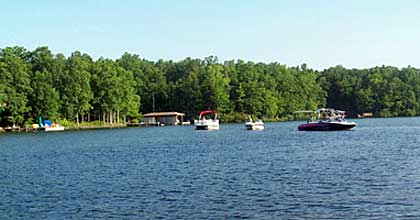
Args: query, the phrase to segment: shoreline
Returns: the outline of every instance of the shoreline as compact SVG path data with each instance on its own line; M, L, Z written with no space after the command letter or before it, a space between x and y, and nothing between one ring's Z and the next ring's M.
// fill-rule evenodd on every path
M137 125L139 124L133 125L133 123L127 123L125 124L114 124L92 125L69 126L63 126L65 127L64 131L90 130L103 129L108 129L129 128L152 127L161 127L159 126L151 126ZM0 128L0 133L18 133L23 132L27 133L34 132L43 132L43 131L29 127L25 128L14 128L10 130L7 130L3 128ZM346 118L349 119L354 120L354 119L358 120L375 119L379 119L400 118L398 117L371 117L361 118L354 117L350 118ZM277 123L297 121L304 121L304 119L299 119L297 120L266 120L265 123ZM245 122L241 122L233 121L231 122L222 122L219 124L240 124ZM165 125L165 127L168 126L195 126L192 124L190 125ZM420 117L420 116L400 116L401 118L414 117ZM56 131L48 131L51 132L58 132Z
M114 125L108 124L110 125L92 125L72 126L64 126L64 130L62 131L66 131L85 130L106 129L126 128L128 127L127 124L112 124ZM23 132L27 133L34 132L46 132L44 131L39 129L35 129L31 127L27 127L25 128L15 128L8 130L9 129L0 128L0 133L18 133ZM60 132L58 131L45 131L48 132Z
M86 130L103 129L107 129L120 128L124 128L128 127L127 124L120 124L116 125L99 125L81 126L75 127L71 126L69 127L65 127L65 131L70 130Z

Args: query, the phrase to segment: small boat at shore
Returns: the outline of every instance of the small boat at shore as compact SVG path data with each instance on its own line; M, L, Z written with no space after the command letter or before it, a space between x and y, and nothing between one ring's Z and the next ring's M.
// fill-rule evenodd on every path
M44 130L49 132L50 131L64 131L65 128L62 126L57 124L54 126L48 127L44 127Z
M261 131L259 130L264 130L264 124L262 120L260 119L258 119L254 122L251 116L249 114L248 118L249 116L249 121L245 123L245 128L248 130L256 130Z
M354 122L350 122L345 119L345 111L330 109L332 108L323 108L316 111L299 111L294 113L313 113L307 121L307 123L298 125L298 131L331 131L346 130L350 130L358 124ZM313 115L316 114L316 116Z
M37 130L49 132L56 131L64 131L65 127L58 124L58 122L53 123L49 120L42 120L41 116L39 119L39 124L32 124L32 128L33 130Z
M198 130L219 130L219 121L217 118L217 112L213 110L206 110L208 111L204 111L200 112L198 120L194 120L195 129Z

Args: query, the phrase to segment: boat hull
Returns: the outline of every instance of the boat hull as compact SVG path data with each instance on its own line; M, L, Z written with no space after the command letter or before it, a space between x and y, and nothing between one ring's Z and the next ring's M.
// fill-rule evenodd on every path
M217 120L196 120L194 121L195 129L198 130L219 130L219 121Z
M357 124L353 122L319 122L315 123L312 123L302 124L298 126L298 130L301 131L333 131L346 130L350 130L356 126Z
M64 131L64 127L60 126L61 127L46 127L45 126L44 131L48 132L55 131Z
M219 126L217 125L196 125L195 128L196 126L196 130L219 130Z
M262 124L245 124L246 131L247 130L252 130L257 131L264 130L264 125Z

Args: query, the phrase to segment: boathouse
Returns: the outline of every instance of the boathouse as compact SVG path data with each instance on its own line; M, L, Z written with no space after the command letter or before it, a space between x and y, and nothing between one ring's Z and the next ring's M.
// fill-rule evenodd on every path
M144 117L143 122L146 126L161 125L177 125L182 124L185 115L184 113L174 112L153 112L155 113L150 113L144 114Z

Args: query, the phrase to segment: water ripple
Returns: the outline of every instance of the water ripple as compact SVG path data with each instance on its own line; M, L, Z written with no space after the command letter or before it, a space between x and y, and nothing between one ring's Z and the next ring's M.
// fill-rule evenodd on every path
M268 123L265 132L249 132L244 130L242 124L221 125L221 131L209 132L195 132L192 127L171 127L64 132L56 134L45 133L29 134L0 134L0 219L230 219L420 219L420 213L420 144L419 127L409 125L420 124L420 118L383 119L360 120L358 128L349 132L296 132L297 122L279 123Z

